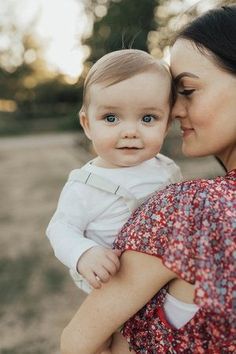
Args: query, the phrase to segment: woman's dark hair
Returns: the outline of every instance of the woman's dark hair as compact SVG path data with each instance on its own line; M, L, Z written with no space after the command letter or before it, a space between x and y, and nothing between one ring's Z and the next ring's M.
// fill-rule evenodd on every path
M182 29L180 31L175 38L175 41L180 38L189 40L194 43L200 52L206 54L208 51L212 56L218 66L231 73L236 75L236 5L224 6L220 8L210 10L202 15L198 17L188 24Z

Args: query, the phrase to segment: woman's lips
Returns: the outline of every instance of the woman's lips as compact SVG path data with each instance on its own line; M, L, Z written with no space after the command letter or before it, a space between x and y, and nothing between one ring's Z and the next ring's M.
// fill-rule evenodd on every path
M182 136L185 138L192 134L193 132L194 134L194 129L190 128L182 128L184 127L181 128Z

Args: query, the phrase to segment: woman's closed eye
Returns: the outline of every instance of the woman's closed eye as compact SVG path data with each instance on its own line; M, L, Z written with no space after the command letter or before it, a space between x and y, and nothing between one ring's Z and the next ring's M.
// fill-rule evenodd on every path
M196 89L179 89L178 92L180 95L186 96L190 96L195 90Z
M114 124L118 123L119 119L115 114L105 114L103 118L105 122L110 124Z
M156 116L151 114L146 114L148 115L144 115L141 120L142 120L143 123L148 124L153 123L156 119L157 121L157 117Z

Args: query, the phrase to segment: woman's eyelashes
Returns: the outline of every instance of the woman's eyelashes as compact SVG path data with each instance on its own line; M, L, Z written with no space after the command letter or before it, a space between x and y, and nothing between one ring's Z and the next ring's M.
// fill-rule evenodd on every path
M188 89L184 88L186 89L179 89L178 92L180 95L186 96L190 96L195 90L196 89Z

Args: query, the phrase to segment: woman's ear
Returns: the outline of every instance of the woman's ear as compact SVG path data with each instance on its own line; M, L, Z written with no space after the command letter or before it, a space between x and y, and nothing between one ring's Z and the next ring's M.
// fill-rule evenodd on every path
M89 139L91 140L90 128L89 124L89 120L85 112L84 111L80 111L79 116L80 123L85 133L88 138Z

